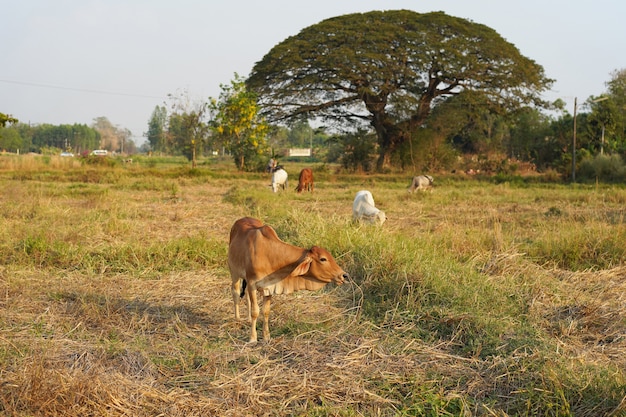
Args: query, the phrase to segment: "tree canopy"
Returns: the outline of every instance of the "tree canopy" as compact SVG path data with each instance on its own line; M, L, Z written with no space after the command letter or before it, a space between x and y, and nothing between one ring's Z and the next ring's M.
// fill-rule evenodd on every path
M8 124L14 124L18 122L18 120L10 115L4 114L5 113L0 113L0 127L4 127Z
M260 105L269 121L283 121L299 117L316 118L353 126L366 123L376 132L379 148L378 169L389 163L391 155L426 123L433 108L465 90L471 90L481 94L494 106L504 110L541 102L539 95L553 83L545 76L543 68L532 60L523 56L516 47L487 26L437 12L422 14L406 10L394 10L351 14L328 19L304 29L298 34L288 38L274 47L255 65L247 82L249 87L258 94Z
M196 169L197 163L197 157L201 155L202 151L208 147L210 129L208 119L210 119L210 110L208 105L205 101L192 99L187 91L182 91L176 94L170 94L171 106L172 113L169 116L166 140L170 149L179 152L192 162L192 167Z
M245 81L236 73L234 78L229 85L222 84L219 100L211 99L210 107L216 115L212 123L212 127L217 139L222 141L227 149L231 152L235 163L240 170L252 169L259 164L259 158L267 149L266 137L269 132L269 127L263 118L258 115L257 97L246 88Z
M146 134L147 140L152 150L158 152L163 152L167 150L166 135L165 131L167 124L167 110L165 106L156 106L148 123L148 131Z

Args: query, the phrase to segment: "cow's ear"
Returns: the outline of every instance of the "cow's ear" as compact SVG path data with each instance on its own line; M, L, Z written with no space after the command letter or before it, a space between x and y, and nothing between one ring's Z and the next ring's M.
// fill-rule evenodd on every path
M309 270L312 259L312 258L308 256L292 271L291 275L296 276L301 276L306 274Z

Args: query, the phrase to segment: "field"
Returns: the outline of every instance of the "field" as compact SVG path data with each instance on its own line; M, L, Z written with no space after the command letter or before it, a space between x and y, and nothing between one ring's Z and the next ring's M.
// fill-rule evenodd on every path
M411 195L406 192L411 174L361 175L336 174L333 167L315 164L316 192L297 195L293 190L300 165L284 164L291 177L289 191L271 194L268 175L237 173L229 161L203 164L199 169L138 159L131 165L89 166L72 159L0 156L0 416L467 416L626 416L626 188L618 186L546 183L539 178L480 179L448 174L435 175L435 190ZM327 286L323 291L274 297L270 322L271 342L248 345L249 325L234 319L226 260L228 233L233 221L248 214L274 226L281 239L299 246L324 245L352 277L344 286ZM389 219L382 227L357 225L351 221L351 205L355 192L368 188Z

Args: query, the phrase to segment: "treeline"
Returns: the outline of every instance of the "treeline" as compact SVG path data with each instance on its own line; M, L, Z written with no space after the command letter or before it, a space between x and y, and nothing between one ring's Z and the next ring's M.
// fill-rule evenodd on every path
M427 122L413 133L411 138L394 150L390 161L395 169L423 172L462 170L494 174L511 172L516 165L523 164L540 172L553 171L565 179L578 173L577 179L597 179L616 182L626 182L626 69L614 72L605 92L568 108L559 100L552 104L550 112L533 107L524 107L515 111L498 111L469 91L444 99L435 106ZM371 130L339 132L331 126L311 126L307 120L299 119L282 126L268 125L259 117L255 99L245 87L244 80L237 76L230 85L222 86L223 91L219 98L192 106L179 105L190 102L187 97L174 98L169 115L166 106L156 106L148 124L147 140L140 151L168 155L185 155L195 166L197 158L215 155L229 155L241 170L262 170L270 157L288 159L288 148L313 148L311 162L339 163L345 170L367 172L375 170L380 144ZM113 126L105 117L94 119L94 125L43 125L31 126L8 118L0 127L0 150L15 152L41 152L69 151L76 153L98 149L131 154L137 151L128 130Z
M553 171L565 179L571 175L574 140L574 123L576 118L576 169L582 177L597 178L613 181L626 181L626 172L623 162L626 158L626 70L614 72L606 92L569 108L560 100L552 104L550 113L528 106L514 112L498 112L470 93L456 95L437 105L425 126L417 131L410 140L394 152L391 163L398 169L418 171L467 170L492 174L511 171L521 164L541 172ZM305 120L299 120L287 126L272 126L268 129L263 146L256 141L246 144L252 150L244 153L247 159L245 169L263 169L268 157L288 158L287 149L292 148L313 148L312 161L338 163L347 170L367 172L375 170L378 148L377 137L369 129L346 133L336 133L323 126L314 128ZM241 139L233 146L235 134L225 135L224 117L217 124L215 115L201 106L196 109L167 113L166 107L156 107L149 123L147 146L154 152L170 155L185 155L191 160L192 141L196 157L237 152L241 149ZM233 105L233 92L224 100L223 112Z
M622 162L626 157L626 70L614 71L605 92L567 109L561 99L551 104L547 111L541 106L526 106L513 111L504 107L499 109L480 95L468 90L437 102L428 120L391 154L391 165L397 169L417 171L466 170L489 173L509 172L518 162L538 171L553 171L565 177L571 174L574 155L580 167L591 164L584 171L596 176L604 176L608 165L611 179L626 180ZM202 155L229 154L241 170L261 170L270 157L286 158L288 148L313 148L313 161L340 163L346 170L367 172L377 169L380 142L371 130L359 129L349 132L339 132L331 126L312 127L307 120L296 118L282 126L265 126L253 96L245 87L245 81L237 75L230 85L222 85L220 98L190 106L188 97L171 97L174 101L169 114L165 106L156 106L149 123L146 146L156 153L182 155L193 161Z
M0 150L4 152L19 153L46 153L71 152L77 154L85 153L95 149L105 149L112 152L131 153L136 152L136 146L130 139L130 131L113 126L104 116L94 120L94 124L90 127L84 124L62 125L55 125L47 124L33 125L21 123L16 119L0 128Z
M53 125L47 124L32 126L22 123L18 123L11 126L3 128L0 137L0 147L3 151L17 153L26 153L31 152L42 153L47 149L52 149L79 153L84 150L90 150L95 149L99 146L100 140L100 135L96 130L83 124L65 125Z

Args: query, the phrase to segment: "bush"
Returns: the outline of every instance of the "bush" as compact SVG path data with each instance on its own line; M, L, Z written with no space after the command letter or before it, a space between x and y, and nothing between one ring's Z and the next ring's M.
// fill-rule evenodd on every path
M626 181L626 168L622 159L619 155L606 155L600 154L593 158L583 160L580 165L578 178L582 181L599 181L613 183Z
M116 161L112 158L104 156L90 155L86 155L81 160L84 164L89 165L95 166L112 167L116 165Z
M352 172L371 172L375 167L376 139L373 135L368 135L361 131L351 135L347 135L343 141L343 146L339 160L343 168Z

